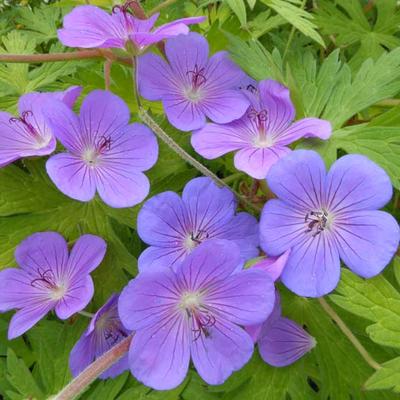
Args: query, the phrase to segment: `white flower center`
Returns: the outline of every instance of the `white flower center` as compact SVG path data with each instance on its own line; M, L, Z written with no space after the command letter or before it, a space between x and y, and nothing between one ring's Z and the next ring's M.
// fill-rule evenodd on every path
M265 135L261 135L254 138L253 143L254 147L261 148L266 148L271 147L274 145L274 141L272 137L272 135L267 135L263 134Z
M179 304L179 305L182 310L193 311L197 309L201 306L202 302L202 296L200 292L184 292L181 297Z
M67 291L67 287L65 285L61 284L62 285L58 285L53 288L52 289L50 293L50 298L57 301L63 298L65 295Z
M99 156L98 158L99 155L96 149L92 148L88 148L83 152L82 157L83 161L90 167L95 167L97 164L98 166Z
M196 104L200 102L204 97L204 92L199 88L195 88L189 87L184 89L184 94L185 98L191 102Z

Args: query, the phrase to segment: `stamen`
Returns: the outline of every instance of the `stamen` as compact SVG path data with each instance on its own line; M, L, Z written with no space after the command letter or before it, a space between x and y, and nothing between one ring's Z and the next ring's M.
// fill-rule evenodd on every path
M194 69L195 70L191 70L187 71L187 75L191 76L192 86L193 89L198 89L198 88L206 83L207 79L204 73L205 73L205 67L200 68L196 63Z
M136 3L135 1L127 1L125 4L121 5L116 5L112 7L112 14L116 14L117 12L121 12L125 14L131 11L129 10L132 5Z
M97 151L99 154L103 154L106 150L107 151L111 150L111 147L112 141L110 136L106 136L104 135L102 136L101 136L99 141L98 142L97 147Z
M114 345L124 338L128 336L121 328L121 327L111 324L104 332L104 337L107 342L112 346Z
M306 214L304 222L308 225L306 225L306 231L304 232L308 233L313 232L311 237L315 237L325 230L328 224L328 215L327 211L323 209L324 210L318 211L311 211Z
M209 238L209 233L203 230L199 230L196 234L193 232L192 232L190 237L192 241L198 244L201 244L202 241Z
M28 121L28 117L32 117L33 115L32 111L27 110L23 112L19 118L15 117L10 118L8 122L13 123L19 122L23 124L28 133L30 133L32 136L37 137L39 136L38 133L31 123Z
M192 331L195 335L194 339L192 340L194 341L198 340L201 336L203 334L205 338L211 337L210 336L210 328L215 325L216 321L216 318L208 312L204 313L199 312L200 315L194 312L189 316L193 316L194 323L197 328L193 328Z
M31 283L30 283L32 287L41 289L45 288L46 289L53 289L57 288L57 285L55 277L53 272L50 268L45 270L39 267L38 266L37 271L39 278L32 279Z

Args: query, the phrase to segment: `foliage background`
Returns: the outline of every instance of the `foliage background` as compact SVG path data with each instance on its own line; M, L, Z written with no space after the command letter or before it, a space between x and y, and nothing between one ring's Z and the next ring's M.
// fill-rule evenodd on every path
M220 0L190 1L178 0L163 10L160 22L193 15L207 15L208 21L196 28L208 38L212 51L229 48L233 59L255 79L275 78L290 87L297 111L297 117L318 116L330 120L336 130L328 142L306 140L296 146L317 149L328 165L345 152L365 154L386 169L392 180L396 193L385 209L399 218L400 159L400 8L396 0L363 1L359 0ZM317 341L317 348L291 367L276 369L264 364L256 352L250 363L221 386L208 387L193 371L178 389L168 392L155 392L138 383L128 372L115 379L96 382L80 397L84 399L213 400L219 399L284 400L398 399L400 390L400 260L397 256L381 277L364 281L343 268L341 283L328 300L369 352L383 366L378 372L369 367L316 300L297 297L282 288L284 314L305 326ZM110 208L97 200L87 203L76 202L61 194L46 176L43 159L31 159L0 169L0 268L15 265L13 254L16 244L35 231L57 230L72 242L81 234L88 232L103 236L109 242L106 259L94 274L96 289L95 297L88 310L93 312L114 292L119 291L136 272L136 259L144 247L135 231L138 207L120 210ZM0 315L0 395L7 399L45 399L60 390L71 378L68 369L69 351L88 323L83 316L76 316L63 323L50 315L22 338L9 342L6 337L10 314ZM67 51L57 41L56 29L61 25L62 16L85 0L29 1L4 0L0 5L0 53L28 54ZM26 92L60 90L72 85L82 85L85 93L104 86L102 61L77 61L40 64L0 64L0 109L15 112L18 97ZM150 172L151 195L167 190L181 191L186 181L199 174L161 144L160 160ZM123 98L131 108L133 118L137 119L130 82L130 71L126 66L112 64L111 90ZM251 182L249 178L235 170L230 156L205 164L238 191ZM145 103L169 134L191 153L188 134L175 131L164 121L160 105ZM91 0L90 3L109 9L113 6L112 0ZM147 0L142 3L147 11L159 4L157 0Z

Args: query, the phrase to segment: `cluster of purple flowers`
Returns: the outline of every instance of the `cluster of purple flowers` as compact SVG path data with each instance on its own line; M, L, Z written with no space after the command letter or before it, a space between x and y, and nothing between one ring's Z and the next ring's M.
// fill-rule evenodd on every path
M209 384L220 384L250 359L256 342L262 358L271 365L281 367L293 363L313 348L317 342L305 329L283 316L275 283L278 279L296 294L309 297L323 296L336 288L340 277L340 259L358 275L367 278L378 275L390 261L398 246L400 233L398 224L390 214L380 210L392 197L392 185L385 171L362 155L345 155L334 163L328 172L321 157L313 151L291 150L288 146L301 138L312 137L328 139L331 134L330 122L315 118L305 118L294 122L295 112L288 88L270 79L242 86L248 79L223 51L209 57L208 43L201 35L189 32L187 25L202 22L204 17L182 19L153 29L158 14L144 21L132 16L129 3L114 7L111 15L94 6L79 6L66 16L59 37L64 45L78 47L120 48L136 56L158 41L166 39L165 58L150 52L139 56L137 76L140 94L148 100L161 100L168 120L181 131L193 131L191 141L194 149L209 160L235 150L234 167L257 179L265 179L277 198L268 201L263 208L260 223L247 212L236 212L237 201L230 189L218 187L210 178L196 178L187 183L181 195L169 191L156 195L144 203L138 215L137 233L149 247L139 256L139 274L118 294L113 294L91 319L90 324L72 350L70 360L72 375L77 375L102 354L127 337L134 335L128 354L102 374L101 378L115 377L129 368L136 379L153 388L163 390L174 388L184 380L191 361L201 377ZM139 123L130 124L130 111L122 100L108 91L95 90L85 97L78 116L71 110L82 89L74 86L64 92L26 94L19 101L19 117L0 112L0 167L24 157L49 155L55 151L57 139L65 150L50 157L46 164L48 175L61 192L78 201L90 201L97 193L110 207L129 207L142 202L149 193L149 181L143 173L154 165L158 156L157 142L150 129ZM9 339L22 335L53 309L62 320L83 310L93 297L94 287L90 274L103 260L106 250L105 240L93 235L81 235L70 251L64 238L55 232L41 232L28 237L16 248L15 258L20 268L8 268L0 272L0 312L16 309L9 326ZM260 255L259 247L268 255L249 268L245 263Z

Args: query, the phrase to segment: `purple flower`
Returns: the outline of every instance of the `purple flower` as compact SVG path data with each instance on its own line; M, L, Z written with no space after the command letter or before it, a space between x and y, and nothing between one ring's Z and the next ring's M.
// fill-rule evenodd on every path
M63 25L63 29L58 30L58 36L60 40L64 45L72 47L89 48L125 48L130 43L134 44L137 50L143 50L145 47L165 39L181 34L186 34L190 31L187 25L200 23L204 21L206 17L201 17L183 18L161 26L155 29L153 27L159 15L158 13L145 20L135 18L129 11L130 6L132 2L128 2L124 5L118 5L113 7L111 15L99 8L91 5L85 5L76 7L68 14L64 18Z
M96 359L126 337L132 333L124 328L118 314L118 303L119 295L114 294L109 299L97 312L93 317L87 329L72 349L70 356L70 369L74 378ZM100 376L102 380L110 377L114 378L125 371L129 369L128 357L127 354Z
M75 86L63 92L41 93L34 92L21 96L19 100L18 107L20 116L16 117L6 112L0 112L0 167L4 167L18 159L25 157L47 155L53 152L56 147L56 139L44 116L44 105L50 99L52 104L56 100L62 101L68 106L72 108L81 91L81 87Z
M225 239L235 242L241 249L241 263L258 255L258 227L257 220L249 214L244 212L235 215L236 201L233 194L226 188L218 188L211 178L194 178L185 186L181 198L176 193L168 191L157 195L145 202L138 215L137 230L139 235L143 241L150 245L140 256L138 260L138 266L140 271L156 267L175 267L201 243L211 239Z
M103 201L112 207L129 207L139 203L146 197L149 191L149 182L146 176L141 172L150 168L155 164L158 154L158 147L157 142L151 130L142 124L134 123L129 125L130 112L123 100L109 92L100 90L94 90L84 99L79 116L75 115L68 107L60 103L50 109L47 115L56 136L64 146L68 152L55 155L48 160L46 166L48 174L60 191L72 198L82 201L91 201L97 191Z
M276 256L291 248L291 251L281 277L283 283L291 290L301 296L319 297L329 293L337 286L340 276L340 258L355 273L365 278L369 278L379 274L389 262L397 249L400 235L398 224L390 214L376 210L382 207L392 198L392 186L389 177L383 169L362 155L346 155L335 162L327 174L322 158L314 151L298 150L285 157L272 167L267 177L268 184L278 198L269 201L263 209L260 225L260 238L261 246L268 255Z
M257 342L259 351L262 358L266 363L275 367L283 367L294 363L315 347L316 343L315 339L311 336L305 330L292 320L281 316L281 309L279 292L276 291L275 303L273 311L264 323L246 328L247 332L252 336L254 342Z
M171 124L180 130L187 131L203 127L206 122L206 117L217 123L226 123L241 117L245 112L249 104L248 100L237 87L245 75L229 58L226 52L218 52L209 59L209 47L205 38L196 33L191 33L185 36L179 36L166 41L165 51L169 64L161 57L151 53L147 53L139 58L138 69L138 78L139 90L142 96L149 100L162 100L165 112Z
M244 116L240 119L224 125L208 123L202 130L193 133L191 140L192 145L199 154L208 159L214 159L232 151L237 151L234 158L235 167L256 179L264 179L272 165L291 151L288 145L303 137L317 137L321 139L328 139L331 134L331 124L327 121L315 118L307 118L294 122L295 109L290 99L289 90L278 82L271 80L264 80L259 83L258 89L252 85L248 86L247 95L251 101L251 105Z
M30 236L17 246L15 253L15 257L20 268L9 268L0 272L0 312L4 312L14 309L18 310L11 320L9 327L8 338L12 339L26 332L50 311L54 309L59 318L66 319L86 306L92 298L94 290L92 279L89 274L99 265L103 258L106 250L106 243L99 237L91 235L83 235L76 242L69 255L67 243L60 234L53 232L41 232Z
M223 240L208 241L197 248L175 270L168 268L154 268L142 272L123 290L119 302L120 317L126 328L136 331L129 353L129 362L133 376L146 385L158 390L172 389L183 381L188 370L190 358L201 377L209 384L222 384L232 372L241 368L251 357L253 350L252 338L238 325L250 325L263 322L272 311L274 300L274 284L263 271L251 270L236 271L240 256L239 248L234 243Z

